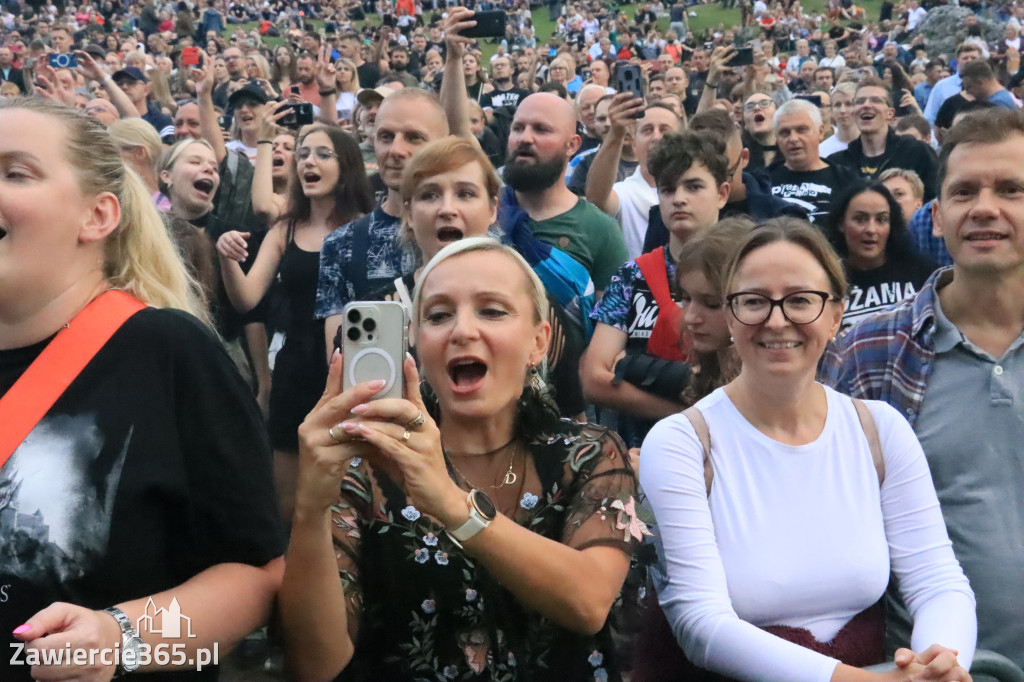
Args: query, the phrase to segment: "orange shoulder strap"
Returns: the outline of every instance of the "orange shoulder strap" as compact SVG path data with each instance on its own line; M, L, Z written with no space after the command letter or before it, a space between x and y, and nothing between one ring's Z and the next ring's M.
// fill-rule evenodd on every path
M92 301L61 330L0 400L0 469L89 362L129 317L146 306L142 303L121 291L107 291Z

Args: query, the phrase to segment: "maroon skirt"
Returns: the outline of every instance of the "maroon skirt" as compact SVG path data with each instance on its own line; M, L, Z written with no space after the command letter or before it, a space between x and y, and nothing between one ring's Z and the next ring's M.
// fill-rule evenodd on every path
M653 589L649 589L645 601L643 623L635 645L632 682L677 682L681 680L696 682L729 682L730 678L699 668L687 659L677 642L668 621L655 596ZM883 662L885 649L885 613L883 599L860 613L844 626L830 642L820 642L806 629L779 625L762 627L762 629L781 638L838 660L845 664L861 668Z

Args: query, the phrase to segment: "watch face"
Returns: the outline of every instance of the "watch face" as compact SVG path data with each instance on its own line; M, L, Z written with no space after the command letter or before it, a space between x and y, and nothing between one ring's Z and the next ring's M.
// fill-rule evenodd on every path
M122 637L121 666L126 672L132 672L140 666L142 651L142 639L124 633Z
M493 520L496 516L496 510L492 501L483 491L475 490L473 493L473 501L479 512L487 520Z

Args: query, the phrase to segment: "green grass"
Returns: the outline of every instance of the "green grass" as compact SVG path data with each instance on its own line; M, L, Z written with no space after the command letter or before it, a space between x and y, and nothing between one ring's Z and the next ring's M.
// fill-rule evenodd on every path
M740 9L726 9L717 3L700 5L688 10L696 12L696 17L688 17L688 28L696 34L708 29L726 29L740 26ZM540 5L532 12L535 34L540 45L547 42L555 28L555 22L550 21L547 5ZM865 9L867 21L877 20L882 0L862 0L856 4ZM805 14L823 14L827 0L805 0L802 4ZM240 25L248 31L259 27L255 21L247 24L229 26L223 34L227 39ZM263 37L263 43L267 46L273 48L285 42L283 38ZM485 58L489 58L496 50L496 45L487 42L481 44ZM636 4L623 6L622 10L631 18L635 16ZM668 18L663 18L658 20L658 29L663 32L668 29ZM322 25L322 21L313 21L318 28ZM371 25L378 25L380 21L370 20ZM367 22L357 22L360 27Z

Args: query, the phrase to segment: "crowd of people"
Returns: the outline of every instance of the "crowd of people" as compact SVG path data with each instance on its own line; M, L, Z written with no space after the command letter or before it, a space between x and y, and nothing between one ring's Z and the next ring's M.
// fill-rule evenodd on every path
M884 0L878 18L848 0L832 0L817 14L793 2L739 1L737 25L690 31L699 2L642 2L627 10L595 0L563 3L339 0L332 2L89 3L3 2L0 23L0 617L14 653L3 680L107 679L136 671L158 679L218 679L202 651L226 653L257 632L268 675L306 680L743 680L753 682L968 681L977 649L1024 667L1024 116L1020 108L1022 3L971 6L955 51L941 53L923 29L934 6ZM375 334L392 348L390 376L356 376L351 344ZM504 34L470 38L484 12L504 10ZM401 320L377 330L365 311ZM550 35L538 35L537 11L548 13ZM987 43L982 27L1001 28L1003 38ZM117 658L71 654L111 649Z

